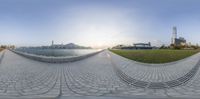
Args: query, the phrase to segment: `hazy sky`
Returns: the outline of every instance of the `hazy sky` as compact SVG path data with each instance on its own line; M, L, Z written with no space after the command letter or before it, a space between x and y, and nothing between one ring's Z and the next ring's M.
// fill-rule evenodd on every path
M18 46L30 46L45 45L49 45L53 39L55 43L68 43L73 42L82 45L96 47L108 46L112 46L116 44L130 44L138 42L151 42L155 45L165 44L169 44L171 36L173 26L177 26L178 32L178 36L186 37L187 41L194 43L192 44L200 43L200 0L0 0L0 44L14 44Z

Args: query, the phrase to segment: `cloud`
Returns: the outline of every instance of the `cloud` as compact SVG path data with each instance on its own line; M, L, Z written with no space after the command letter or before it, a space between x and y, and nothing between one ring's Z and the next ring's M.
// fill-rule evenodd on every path
M85 45L92 46L109 46L113 45L117 43L127 43L128 39L129 39L125 33L125 32L129 30L128 27L134 28L134 26L130 20L127 20L127 14L129 14L126 10L122 10L117 8L109 7L99 7L84 6L80 7L66 10L63 11L60 16L62 16L58 22L57 29L57 34L58 32L57 38L61 41L68 42L72 41L80 43ZM134 39L134 35L133 37L130 39ZM70 14L70 19L69 17Z
M101 46L112 46L118 44L129 44L140 42L152 42L152 44L158 45L170 43L171 33L171 29L174 25L178 27L179 35L185 37L189 41L196 43L200 42L198 36L199 32L199 19L200 15L198 9L198 2L183 1L177 0L178 1L170 0L164 1L154 0L150 0L153 2L148 2L144 0L138 0L123 2L125 1L110 1L104 0L100 2L93 0L85 2L63 1L58 2L52 1L33 1L29 2L28 1L21 3L0 3L3 7L0 11L0 35L1 37L0 42L3 42L5 44L28 45L49 45L52 39L57 43L67 43L71 42L76 43L83 45L100 47ZM187 3L188 6L183 5Z

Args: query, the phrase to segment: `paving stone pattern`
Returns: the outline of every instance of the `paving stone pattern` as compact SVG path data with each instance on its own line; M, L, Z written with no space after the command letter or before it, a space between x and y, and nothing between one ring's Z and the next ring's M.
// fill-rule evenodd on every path
M40 98L57 98L77 96L128 96L159 97L200 97L200 74L199 70L200 62L200 53L183 60L167 64L161 64L151 65L140 63L124 58L106 50L93 56L77 61L73 62L61 63L48 63L37 61L23 57L8 50L3 50L5 51L0 52L0 99L7 98Z

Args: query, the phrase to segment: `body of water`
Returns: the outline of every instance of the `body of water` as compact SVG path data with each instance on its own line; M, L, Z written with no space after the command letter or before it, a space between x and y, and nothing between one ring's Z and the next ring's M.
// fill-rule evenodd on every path
M70 56L68 57L75 56L79 56L92 53L95 52L100 51L100 49L33 49L29 48L31 49L16 49L16 51L19 51L31 54L33 54L45 56L50 56L59 57L63 57Z

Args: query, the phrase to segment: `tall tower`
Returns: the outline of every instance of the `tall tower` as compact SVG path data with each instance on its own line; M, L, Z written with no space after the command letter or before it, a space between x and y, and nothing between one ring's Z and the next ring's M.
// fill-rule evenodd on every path
M171 41L171 44L175 44L175 40L177 37L177 29L174 25L173 30Z
M54 44L54 41L52 39L52 45L51 46L55 45Z

